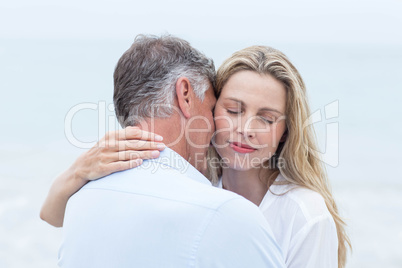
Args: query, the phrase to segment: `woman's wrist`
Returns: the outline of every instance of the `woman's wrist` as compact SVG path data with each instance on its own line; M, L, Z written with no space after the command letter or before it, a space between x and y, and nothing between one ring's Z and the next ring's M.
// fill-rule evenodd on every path
M90 169L93 165L92 161L93 162L95 161L99 161L98 159L94 158L94 157L91 153L92 149L80 155L70 167L69 170L69 177L74 181L79 184L84 185L91 180L92 180L91 176L94 171Z
M89 180L83 171L78 167L77 168L75 162L67 171L67 173L65 177L64 175L65 182L68 185L73 189L74 193L77 191L86 184Z

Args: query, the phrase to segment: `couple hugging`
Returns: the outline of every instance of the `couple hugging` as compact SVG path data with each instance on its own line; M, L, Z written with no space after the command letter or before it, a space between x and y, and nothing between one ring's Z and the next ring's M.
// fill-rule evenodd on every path
M304 83L298 71L282 52L269 47L253 46L236 52L222 64L216 74L213 61L192 47L184 40L171 36L160 37L139 35L119 60L114 73L114 102L117 119L124 129L108 133L93 148L81 155L71 167L55 179L41 210L41 218L55 226L63 226L63 241L59 251L59 266L64 267L247 267L337 268L345 266L347 249L350 244L333 198L317 148L312 125L306 124L310 113Z

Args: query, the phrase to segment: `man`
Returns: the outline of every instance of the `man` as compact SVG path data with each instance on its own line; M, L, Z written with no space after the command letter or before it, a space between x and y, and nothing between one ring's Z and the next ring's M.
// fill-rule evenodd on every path
M63 267L175 267L284 267L280 251L266 222L256 206L238 195L212 187L209 181L199 172L204 166L205 155L215 128L212 113L216 101L213 89L215 74L213 62L181 39L169 36L160 37L138 36L132 46L120 59L115 70L114 79L115 87L114 98L116 114L123 127L137 125L143 130L154 132L164 137L164 141L170 148L165 149L157 159L147 160L140 167L117 173L87 184L69 200L64 219L64 239L60 249L59 265Z

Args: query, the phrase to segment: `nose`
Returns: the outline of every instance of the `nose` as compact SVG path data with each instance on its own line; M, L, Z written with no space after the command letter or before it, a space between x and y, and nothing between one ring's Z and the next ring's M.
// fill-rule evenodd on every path
M237 132L243 136L244 138L249 139L255 138L256 134L256 133L253 127L253 122L252 118L241 118L237 128Z

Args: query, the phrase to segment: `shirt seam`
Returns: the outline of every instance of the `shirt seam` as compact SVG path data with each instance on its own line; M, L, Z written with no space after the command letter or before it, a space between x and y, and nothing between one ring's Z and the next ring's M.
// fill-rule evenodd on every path
M303 201L297 196L292 192L291 191L287 194L289 194L290 199L297 203L300 208L305 216L308 215L308 221L309 221L317 217L318 216L312 217L312 216L309 210L306 208L305 203L304 201ZM319 195L321 199L320 202L322 201L326 209L323 214L322 212L319 216L328 215L329 213L328 209L322 196L322 195L312 190L308 189L307 189Z
M179 168L163 163L163 162L152 159L147 159L147 161L160 164L161 165L169 167L176 170L177 172L178 170L181 174L185 174L186 173L181 173L181 170Z
M327 214L323 214L310 220L306 222L302 228L293 236L292 241L293 241L297 240L300 235L301 237L301 234L305 233L305 230L312 227L313 225L317 224L317 223L322 221L323 222L326 220L331 220L332 218L332 216Z
M187 177L197 182L199 182L210 186L212 185L210 181L209 181L206 177L202 179L206 181L199 181L199 179L190 177L187 173L188 171L189 170L181 169L180 168L161 162L163 161L158 161L158 159L149 159L145 160L147 161L161 165L168 167L172 169L173 169L178 172L182 175ZM189 162L190 168L191 168L195 169Z

